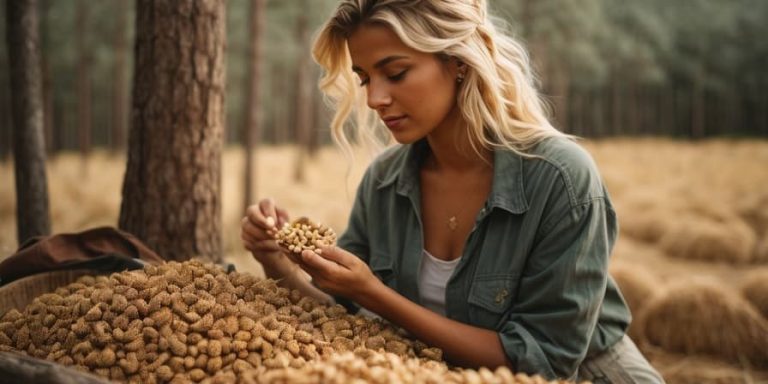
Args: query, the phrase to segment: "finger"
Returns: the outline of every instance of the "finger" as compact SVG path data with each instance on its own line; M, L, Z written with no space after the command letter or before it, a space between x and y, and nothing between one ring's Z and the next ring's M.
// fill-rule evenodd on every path
M278 216L276 210L276 206L274 200L271 198L266 198L259 202L260 209L264 216L266 221L269 228L274 228L278 220Z
M289 223L289 216L286 210L281 208L276 207L277 221L277 228L282 228L283 224Z
M280 249L272 236L267 233L262 229L255 226L246 218L244 217L240 235L241 239L245 242L251 243L251 250L255 250L253 248L255 245L257 248L272 251L279 251Z
M246 213L246 217L248 221L264 230L270 229L271 227L267 221L267 217L262 211L259 205L252 205L247 208Z
M261 228L268 229L274 228L276 218L274 208L275 210L274 202L270 199L262 199L258 204L250 206L246 211L246 215L249 219L252 222Z
M333 245L329 246L321 244L323 243L319 241L315 244L319 249L321 251L316 253L321 257L328 260L345 267L348 268L355 262L357 261L357 257L354 255L337 246Z
M303 254L292 254L299 260L295 263L300 266L300 268L309 274L315 279L322 278L327 272L324 270L316 267L316 266L306 262L304 258ZM312 252L310 251L304 251L307 252Z
M250 219L244 218L241 226L241 230L249 234L253 237L259 240L269 240L273 239L273 235L269 233L269 231L259 227L253 223Z
M332 273L339 272L340 265L319 255L314 252L310 250L306 250L301 253L301 257L302 261L310 267L322 273L327 275Z
M303 265L304 263L300 255L296 253L282 249L281 249L286 256L287 257L293 262L296 264Z
M245 248L251 252L266 253L281 253L281 250L274 245L269 242L265 241L244 241L243 243Z

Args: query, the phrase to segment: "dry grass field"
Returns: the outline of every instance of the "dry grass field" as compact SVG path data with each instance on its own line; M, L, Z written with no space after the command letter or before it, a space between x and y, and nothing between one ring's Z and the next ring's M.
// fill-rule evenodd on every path
M582 142L598 163L619 214L621 234L610 266L636 317L630 333L670 383L768 383L768 140L708 140L695 143L662 139L615 139ZM272 196L294 216L305 215L343 231L356 186L368 159L364 154L352 168L338 150L325 147L307 165L307 180L299 185L291 180L296 149L289 147L263 147L257 157L259 196ZM102 225L117 225L125 158L96 151L84 165L76 154L62 154L50 160L48 167L49 191L54 232L69 232ZM226 259L243 271L261 272L260 268L239 245L239 221L242 216L242 151L235 149L226 150L223 161L223 216ZM15 199L12 164L0 162L0 259L15 250Z

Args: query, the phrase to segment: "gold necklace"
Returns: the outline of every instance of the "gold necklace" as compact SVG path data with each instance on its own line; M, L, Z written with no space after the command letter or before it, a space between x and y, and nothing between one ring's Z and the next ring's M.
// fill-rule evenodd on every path
M465 205L451 216L448 219L447 224L448 228L452 231L456 231L459 225L459 223L458 218L465 212L467 208L466 205Z
M448 226L451 231L455 231L458 226L457 218L454 214L454 216L451 216L448 220Z

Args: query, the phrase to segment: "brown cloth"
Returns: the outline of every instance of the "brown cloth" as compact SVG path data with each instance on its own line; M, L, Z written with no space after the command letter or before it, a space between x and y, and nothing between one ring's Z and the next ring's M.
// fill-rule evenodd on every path
M146 264L162 264L164 260L134 236L129 233L110 227L99 227L80 232L38 237L32 238L22 244L16 252L0 263L0 285L6 284L14 280L37 273L69 269L92 269L102 271L118 271L141 268Z

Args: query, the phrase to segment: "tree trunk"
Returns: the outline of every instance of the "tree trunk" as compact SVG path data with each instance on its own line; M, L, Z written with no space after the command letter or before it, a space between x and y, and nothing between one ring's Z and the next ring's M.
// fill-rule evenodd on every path
M315 126L319 128L313 130L314 132L314 145L311 154L313 157L319 149L321 147L327 144L330 138L330 124L331 116L329 116L329 110L323 99L322 92L315 86L313 94L313 98L315 122Z
M117 0L118 11L116 17L118 18L114 36L114 51L115 55L114 59L113 74L112 116L111 145L113 150L118 151L125 148L127 132L127 120L128 96L128 75L127 68L129 51L128 42L128 31L129 3L124 0Z
M247 102L244 107L245 117L243 127L243 142L245 149L244 184L245 182L243 206L242 212L253 203L256 192L253 152L260 144L263 108L259 89L261 80L262 66L262 57L261 42L263 37L265 22L265 0L251 0L250 5L249 27L250 31L249 62L250 63L248 77L247 96L243 99Z
M675 120L676 112L676 106L674 88L670 85L662 85L659 89L660 98L659 99L661 114L661 132L665 135L672 135L676 130L676 124Z
M8 94L9 87L8 71L0 71L0 161L4 161L8 159L11 151L11 143L13 139L11 132L12 122L10 114L10 98ZM8 68L8 64L6 52L0 52L0 68ZM2 19L3 27L5 27L5 12L6 8L4 3L0 4L3 9Z
M87 41L87 28L89 8L86 0L79 0L77 5L76 24L77 34L78 70L77 90L78 104L77 116L78 144L81 156L82 173L85 175L87 171L87 158L90 151L91 141L91 103L90 50Z
M40 3L41 16L40 20L41 48L40 52L41 58L42 91L43 109L44 143L48 154L54 153L57 148L54 146L53 101L53 92L50 65L47 54L49 45L49 17L52 0L45 0Z
M627 106L626 111L626 125L628 126L628 130L632 136L636 136L638 133L640 124L639 122L637 90L637 84L631 79L627 78L626 83Z
M618 73L615 73L611 85L611 119L612 123L611 132L615 135L624 135L626 132L623 122L623 95L621 83Z
M294 180L297 182L304 182L305 178L305 173L304 169L309 145L311 130L312 109L311 96L313 84L311 80L311 68L309 43L310 39L306 13L301 13L297 22L297 26L296 35L298 40L300 56L297 63L297 92L296 113L297 141L297 155L294 172Z
M277 144L284 144L289 141L288 111L285 92L282 92L287 88L288 84L286 72L283 66L279 65L273 65L272 69L271 84L272 110L273 116L272 120L273 124L274 142Z
M37 5L36 0L7 1L7 38L11 89L14 147L14 166L16 186L17 210L17 238L20 244L31 237L50 234L50 222L45 164L45 153L43 133L43 116L39 53Z
M224 120L225 42L225 0L193 1L188 2L139 0L137 4L135 67L127 170L125 176L119 226L136 235L167 260L185 260L197 256L214 261L221 261L221 158Z
M562 131L570 133L573 133L573 128L570 124L569 117L569 98L570 82L569 75L566 68L554 68L551 84L554 102L554 119Z
M322 118L322 97L321 92L317 86L311 88L309 99L312 120L310 126L310 133L307 148L308 154L310 158L315 158L317 154L320 144L320 138L321 130L318 128L325 123L321 122ZM310 66L311 74L310 83L315 84L319 81L320 74L319 71L319 66Z
M701 68L697 68L695 73L691 94L691 137L694 139L699 139L703 137L705 132L705 99L702 85L703 81L703 71Z

